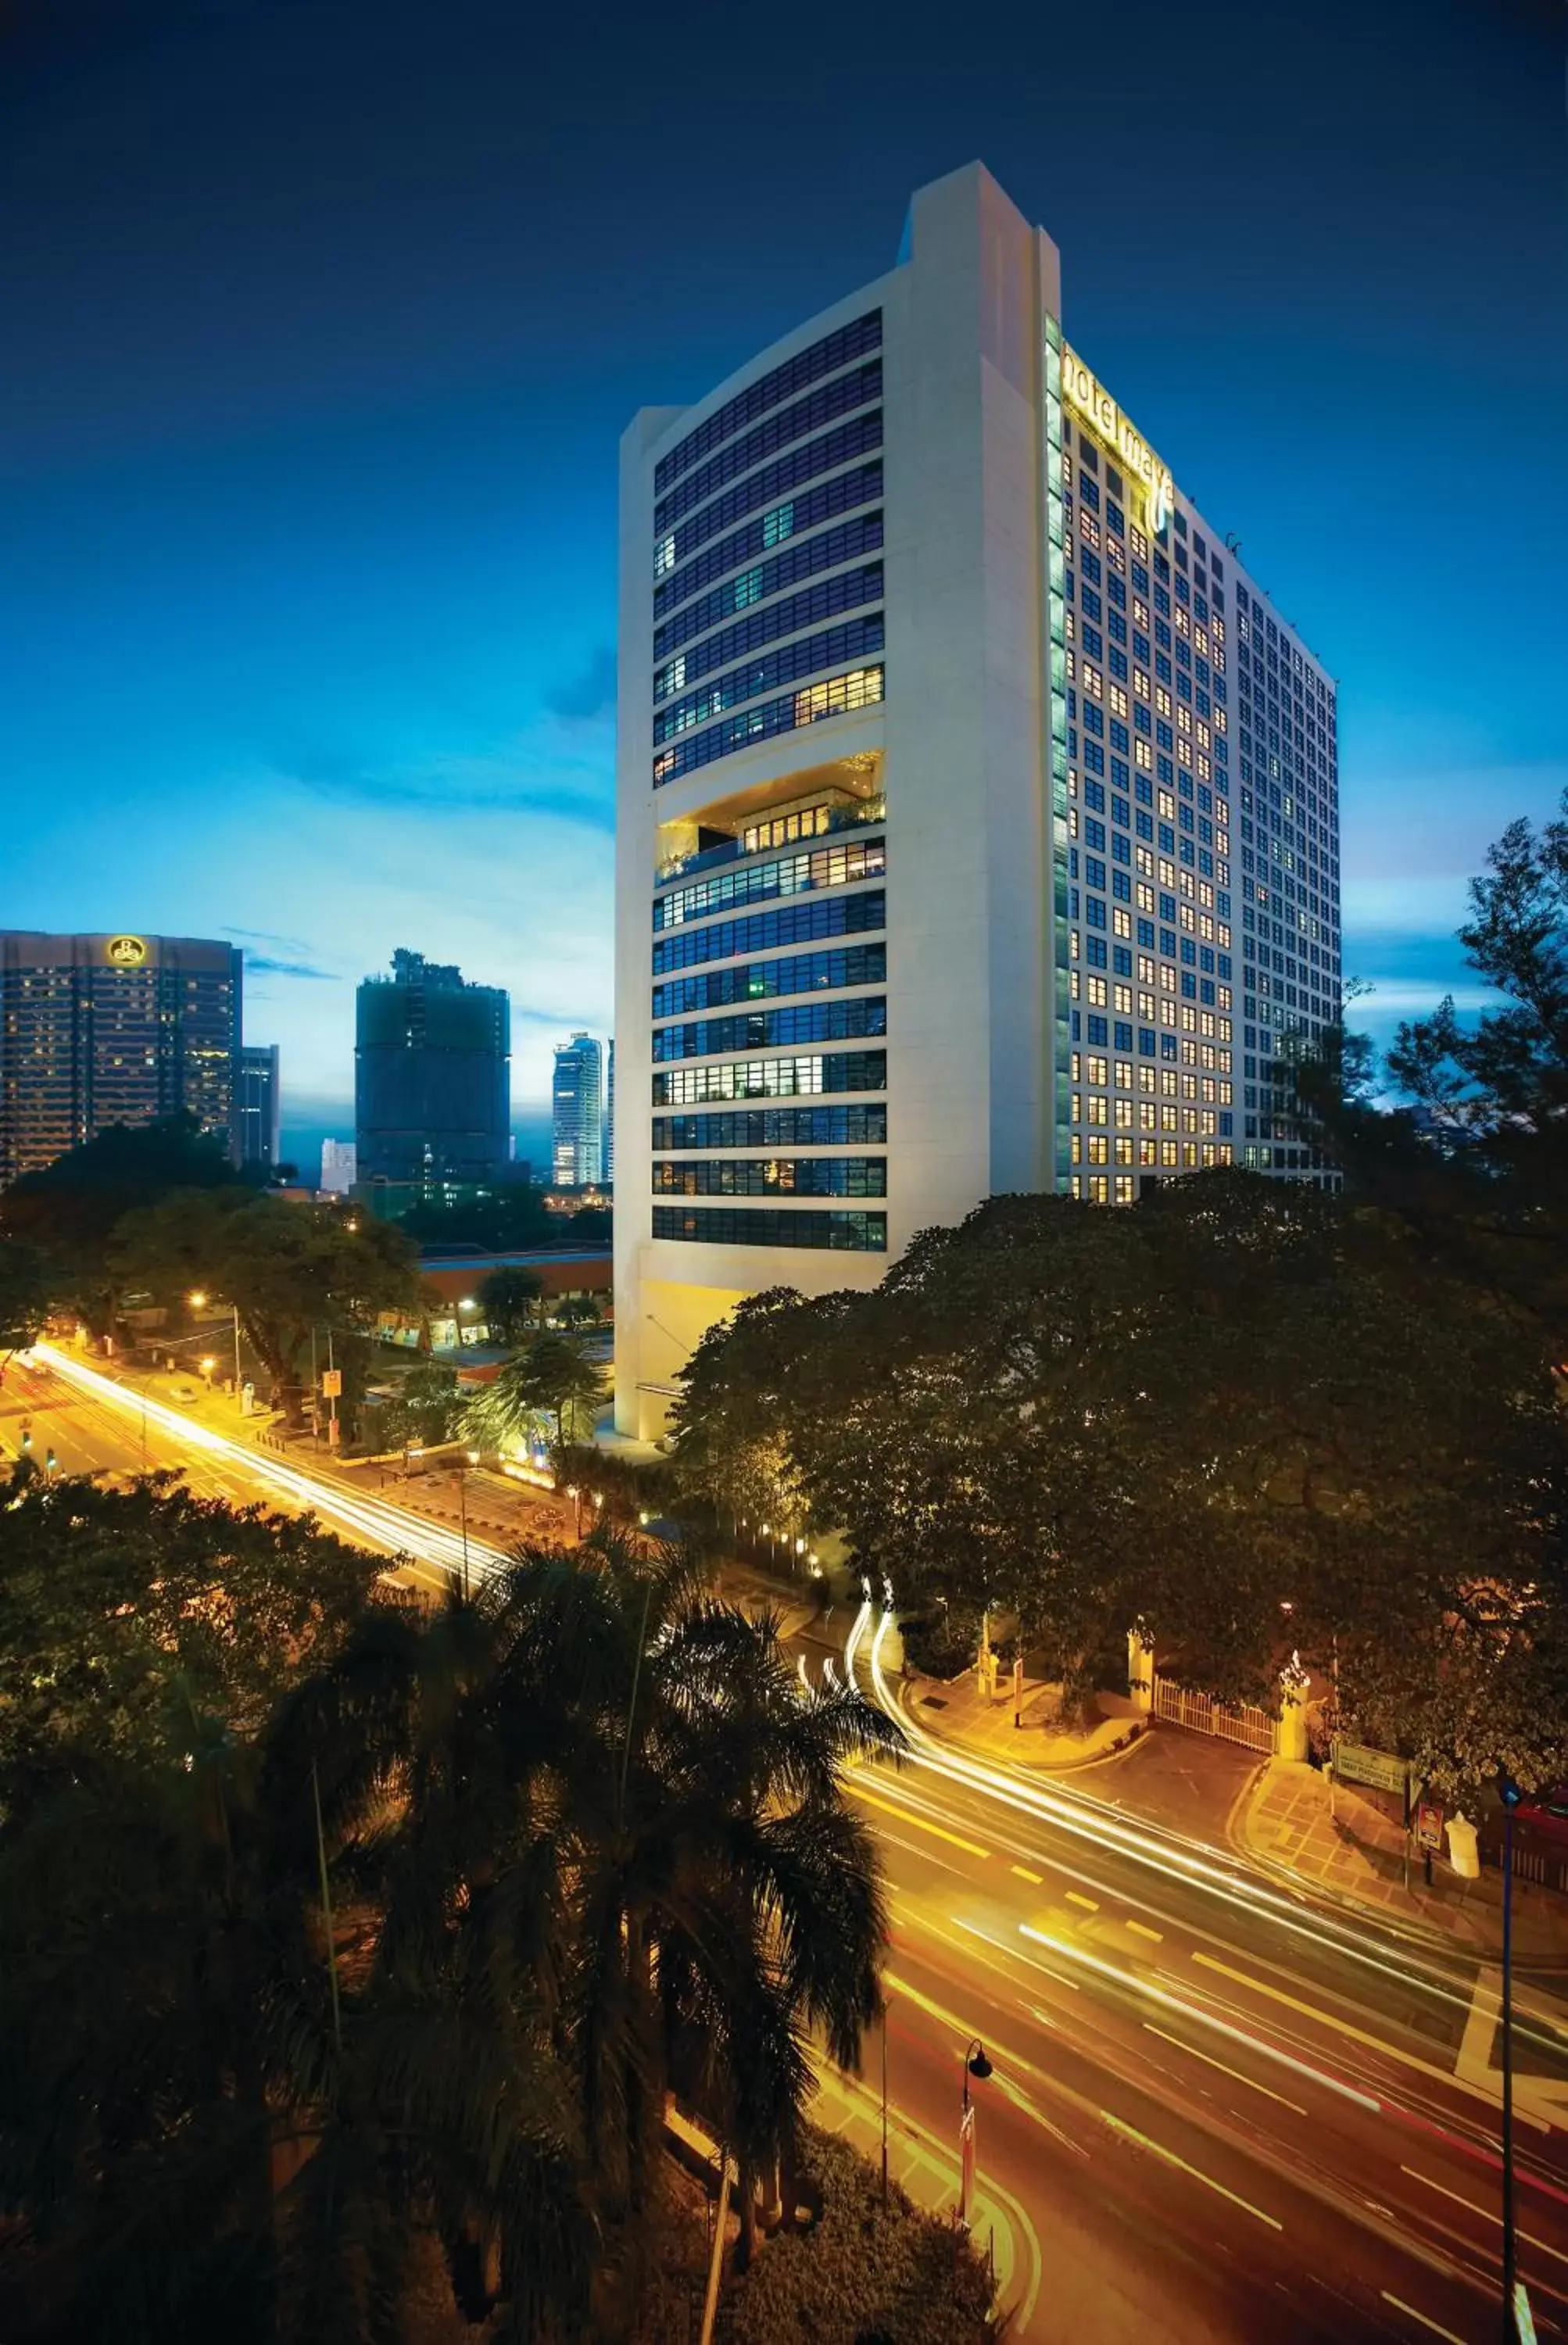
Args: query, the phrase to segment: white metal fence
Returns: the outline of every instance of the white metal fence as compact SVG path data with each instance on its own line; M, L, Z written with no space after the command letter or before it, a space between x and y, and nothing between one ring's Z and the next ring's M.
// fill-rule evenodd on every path
M1274 1721L1267 1711L1254 1705L1226 1706L1209 1696L1180 1685L1156 1673L1154 1690L1155 1716L1187 1730L1212 1735L1265 1753L1272 1753L1275 1746Z

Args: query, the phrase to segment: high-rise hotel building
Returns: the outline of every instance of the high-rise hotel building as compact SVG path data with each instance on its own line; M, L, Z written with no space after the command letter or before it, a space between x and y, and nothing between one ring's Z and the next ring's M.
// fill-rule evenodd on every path
M137 1127L183 1111L239 1161L243 972L241 950L226 941L122 933L65 934L0 929L0 1189L114 1126Z
M783 1283L809 1292L873 1284L920 1228L956 1221L992 1193L1053 1188L1106 1203L1131 1201L1141 1183L1234 1160L1298 1178L1317 1170L1267 1077L1287 1037L1315 1037L1339 1012L1340 962L1336 708L1333 684L1063 333L1060 255L975 165L917 192L894 269L783 338L691 407L643 410L622 441L617 883L616 1424L626 1434L657 1435L691 1345L743 1294Z

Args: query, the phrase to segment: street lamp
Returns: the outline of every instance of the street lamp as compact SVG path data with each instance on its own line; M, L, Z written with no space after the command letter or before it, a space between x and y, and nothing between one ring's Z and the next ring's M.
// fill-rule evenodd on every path
M575 1502L575 1536L580 1542L582 1535L582 1492L579 1485L568 1485L566 1495Z
M237 1304L231 1304L234 1362L234 1381L235 1399L239 1402L241 1389L240 1341L239 1315ZM195 1290L188 1294L187 1300L191 1309L198 1311L207 1307L209 1298L205 1290Z
M1503 1813L1503 1866L1502 2000L1502 2190L1503 2339L1511 2345L1527 2332L1520 2320L1517 2296L1522 2292L1516 2280L1516 2247L1514 2219L1513 2117L1512 2019L1512 1919L1513 1816L1521 1796L1520 1788L1505 1770L1499 1769L1498 1788Z
M462 1349L463 1343L463 1323L461 1315L465 1312L473 1313L477 1307L474 1298L462 1298L457 1304L458 1315L456 1325L457 1348Z
M961 2228L968 2229L975 2172L974 2107L970 2096L969 2083L971 2076L983 2082L994 2073L980 2039L975 2036L965 2048L960 2132L961 2172L958 2219Z

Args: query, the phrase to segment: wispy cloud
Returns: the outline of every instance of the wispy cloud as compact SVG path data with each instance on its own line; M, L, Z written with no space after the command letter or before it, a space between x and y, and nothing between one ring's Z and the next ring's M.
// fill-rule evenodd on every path
M454 810L544 812L607 831L613 825L615 736L607 715L583 721L555 711L488 751L443 754L404 765L362 760L318 748L272 756L275 776L327 803L356 809L392 807L449 813Z
M585 721L608 716L614 710L616 685L616 657L614 645L603 644L596 646L583 668L545 694L545 706L551 715L569 721Z
M341 973L301 961L253 953L248 948L245 951L245 968L247 976L256 973L267 973L290 978L329 982L341 982Z

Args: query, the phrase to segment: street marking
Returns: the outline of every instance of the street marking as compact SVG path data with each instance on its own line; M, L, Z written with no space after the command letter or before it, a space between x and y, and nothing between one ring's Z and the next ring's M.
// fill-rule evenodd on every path
M1492 2210L1476 2205L1432 2178L1407 2166L1401 2166L1400 2171L1430 2188L1464 2207L1471 2212L1501 2228L1502 2221L1502 2216ZM1561 2262L1568 2263L1568 2255L1516 2227L1516 2237Z
M1381 2299L1405 2314L1431 2332L1447 2340L1449 2345L1465 2345L1465 2340L1389 2291L1382 2290Z
M1113 2129L1204 2185L1214 2192L1278 2231L1283 2232L1282 2223L1187 2162L1171 2150L1103 2108L1099 2114ZM1462 2340L1455 2340L1455 2345L1462 2345Z
M1180 2039L1156 2026L1151 2023L1144 2022L1145 2029L1187 2055L1213 2066L1228 2076L1287 2107L1305 2118L1308 2114L1307 2109L1214 2057L1183 2043Z
M1009 1868L1014 1875L1033 1885L1042 1885L1044 1879L1043 1875L1018 1863L1014 1863Z
M1164 1934L1133 1919L1129 1919L1124 1924L1127 1930L1155 1943L1163 1943Z
M1441 2068L1388 2040L1363 2030L1333 2013L1324 2011L1198 1950L1192 1954L1192 1962L1215 1971L1309 2020L1329 2026L1364 2047L1384 2055L1429 2077L1448 2085L1467 2082L1453 2071ZM1543 2132L1552 2130L1547 2123L1521 2109L1517 2113Z
M860 1798L901 1822L921 1830L978 1858L989 1859L993 1852L956 1833L880 1798L857 1782L848 1787Z
M1064 1893L1067 1900L1092 1913L1099 1911L1098 1901L1093 1900L1074 1891L1070 1890Z

